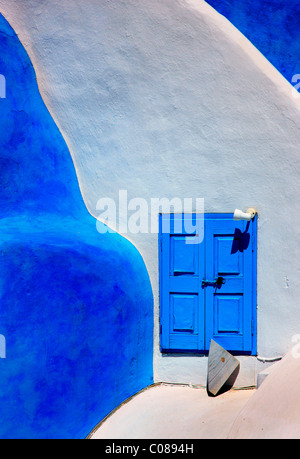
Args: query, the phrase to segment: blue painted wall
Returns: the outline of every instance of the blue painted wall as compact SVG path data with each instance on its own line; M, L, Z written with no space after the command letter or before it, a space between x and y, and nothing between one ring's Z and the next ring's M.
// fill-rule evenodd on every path
M294 74L300 74L300 0L205 0L214 8L223 15L252 42L255 47L276 67L290 83Z
M140 254L126 239L115 233L99 234L96 229L96 221L87 211L81 196L72 160L62 137L40 97L33 68L26 52L6 20L0 14L0 73L5 76L7 84L7 98L0 100L1 119L0 130L0 333L6 337L7 359L0 359L0 438L84 438L100 420L125 399L153 382L153 299L148 274Z

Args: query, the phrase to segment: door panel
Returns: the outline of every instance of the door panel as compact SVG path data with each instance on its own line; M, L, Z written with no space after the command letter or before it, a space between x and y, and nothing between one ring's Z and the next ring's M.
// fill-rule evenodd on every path
M171 269L170 275L180 275L184 274L189 275L198 275L198 252L195 248L194 245L187 242L195 236L184 235L180 236L173 234L172 233L170 241L171 261L170 265Z
M217 336L218 334L233 333L243 335L243 299L242 295L220 295L220 294L215 297L214 306L214 336Z
M216 235L214 238L215 267L215 276L224 275L239 275L243 268L243 257L241 252L232 253L233 240L233 236L221 235Z
M253 310L252 267L252 239L249 232L250 226L249 222L225 219L210 219L205 221L206 279L214 279L222 275L224 282L219 288L205 287L206 334L205 334L206 348L209 348L210 339L213 339L228 350L235 351L250 352L252 348L252 314Z
M198 331L197 314L197 305L198 301L197 294L170 294L171 308L171 330L174 332L185 332L194 333Z
M191 239L196 237L196 234L187 234L183 225L178 225L178 218L183 219L176 214L174 223L174 215L162 215L160 221L160 232L161 262L160 266L161 274L160 278L161 314L161 346L163 350L185 350L196 351L204 348L204 293L200 286L203 273L204 245L190 243ZM168 220L170 216L170 233L161 232L163 228L168 228ZM203 261L200 267L200 257Z

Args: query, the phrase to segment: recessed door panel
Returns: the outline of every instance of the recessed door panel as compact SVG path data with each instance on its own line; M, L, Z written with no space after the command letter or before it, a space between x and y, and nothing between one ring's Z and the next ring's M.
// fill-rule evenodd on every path
M198 314L198 295L194 294L171 294L170 303L171 301L171 319L170 323L171 327L170 333L177 333L186 332L196 334L198 333L198 322L197 318Z
M170 275L178 275L187 274L193 275L198 274L198 251L194 249L194 245L188 242L193 236L183 236L172 235L170 241L170 255L171 257L170 262L171 270Z

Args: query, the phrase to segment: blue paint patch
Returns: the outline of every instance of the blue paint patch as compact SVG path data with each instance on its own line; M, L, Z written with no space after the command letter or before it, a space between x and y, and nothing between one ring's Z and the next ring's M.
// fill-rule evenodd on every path
M250 0L206 0L210 5L223 15L252 42L252 43L277 69L290 83L294 74L300 74L300 69L299 65L300 59L300 4L299 0Z
M0 359L0 438L84 438L98 422L125 399L153 382L153 298L148 274L141 256L131 243L116 233L99 234L96 229L96 221L87 211L80 192L74 166L65 142L45 106L39 93L33 68L26 52L6 20L0 14L0 73L5 76L7 84L7 97L1 101L0 146L0 334L6 338L6 359Z

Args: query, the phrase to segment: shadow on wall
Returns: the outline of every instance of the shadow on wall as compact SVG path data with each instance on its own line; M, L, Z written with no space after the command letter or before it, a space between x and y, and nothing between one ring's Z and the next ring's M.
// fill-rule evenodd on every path
M39 93L33 68L26 52L6 20L0 14L0 72L6 78L6 98L1 100L0 151L0 298L0 334L6 339L6 359L0 359L0 438L84 438L100 420L125 399L153 382L153 297L148 274L141 256L131 243L116 233L99 234L96 229L96 220L89 215L83 202L73 164L65 143L43 102Z
M237 228L235 229L233 242L231 250L231 254L234 254L238 252L242 252L248 248L250 241L250 235L249 231L250 223L248 220L246 227L246 228L243 232L239 229Z
M249 39L252 43L277 69L291 84L293 76L300 73L299 67L300 53L300 5L299 0L275 0L206 0L206 2L223 15L242 33Z

